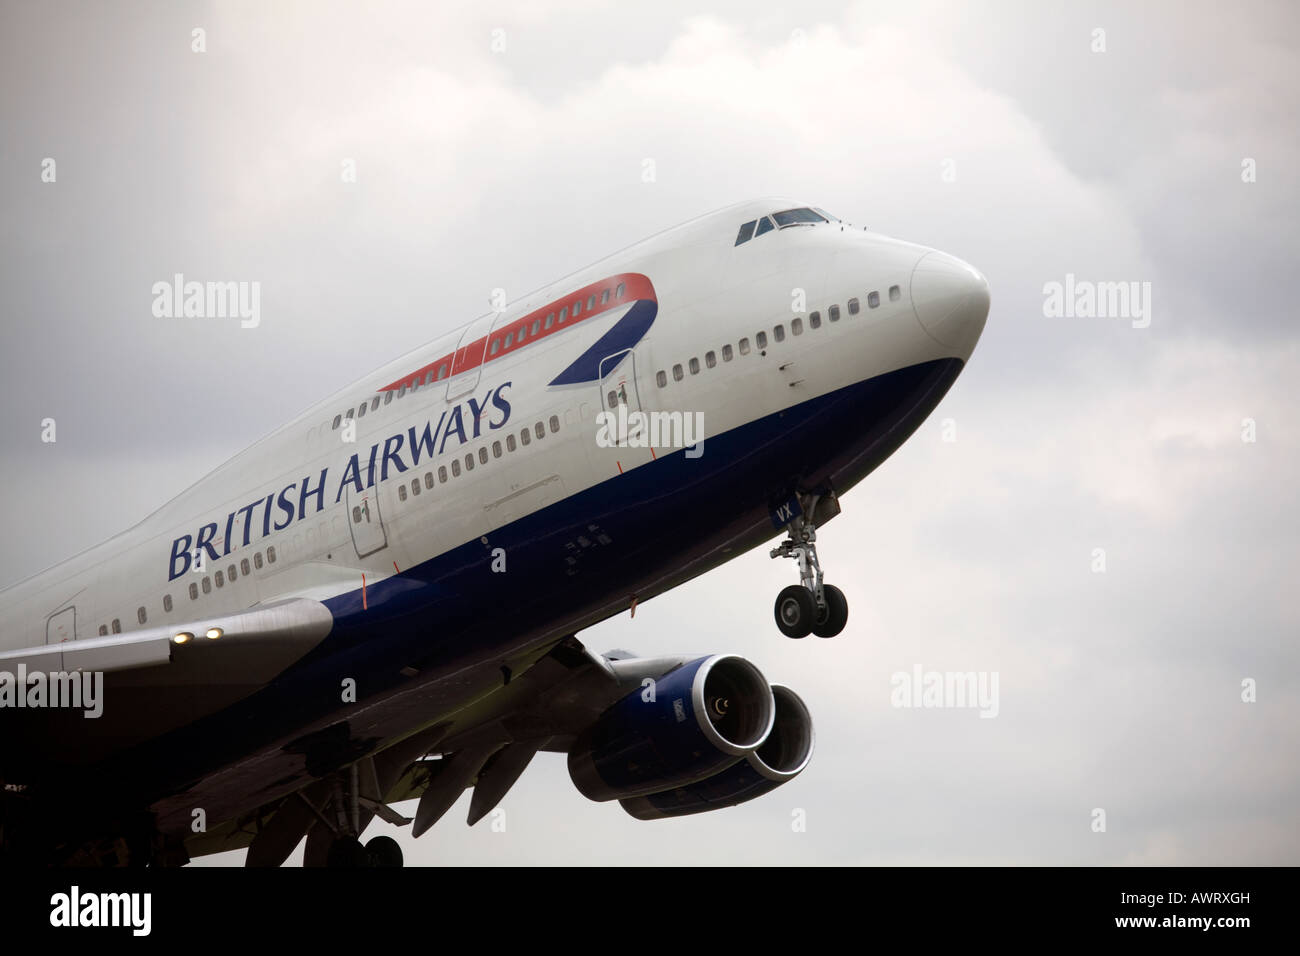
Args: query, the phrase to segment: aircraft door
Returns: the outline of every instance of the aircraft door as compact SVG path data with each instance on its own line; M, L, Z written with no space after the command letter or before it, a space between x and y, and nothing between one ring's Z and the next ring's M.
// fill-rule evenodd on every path
M486 358L489 336L493 326L500 317L501 313L490 313L472 322L465 330L453 358L451 371L447 383L446 400L450 402L469 394L477 387Z
M386 531L381 516L377 486L360 492L355 491L354 483L348 482L344 484L347 491L348 519L355 550L359 558L364 558L388 546Z
M600 408L615 415L619 427L617 431L610 429L617 436L617 444L626 444L629 438L638 437L644 427L643 416L638 415L634 420L630 420L631 412L641 412L642 408L639 397L634 353L633 349L625 349L602 358L599 367Z
M47 620L45 643L47 645L64 643L76 639L75 624L76 617L75 606L69 606L50 616ZM63 671L63 656L61 652L58 657L58 670Z

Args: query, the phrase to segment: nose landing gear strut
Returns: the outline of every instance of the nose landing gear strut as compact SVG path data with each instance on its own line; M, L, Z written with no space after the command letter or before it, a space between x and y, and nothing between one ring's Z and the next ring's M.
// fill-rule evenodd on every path
M811 633L824 638L834 637L841 632L847 623L848 607L844 594L834 585L825 584L816 551L816 527L814 522L821 495L801 496L800 507L802 513L791 518L788 525L789 537L769 553L772 558L792 558L797 560L801 583L784 588L778 595L774 607L775 623L784 635L793 638L802 638Z

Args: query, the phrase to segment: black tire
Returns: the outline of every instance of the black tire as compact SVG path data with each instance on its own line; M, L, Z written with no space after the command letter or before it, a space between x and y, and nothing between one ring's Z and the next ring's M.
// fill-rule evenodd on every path
M826 606L824 610L818 614L812 628L812 633L821 638L830 638L839 634L847 624L848 614L848 606L847 601L842 591L833 585L824 585L823 590Z
M349 837L342 837L333 841L328 850L326 866L330 868L356 868L368 866L368 855L366 849L359 840Z
M797 639L806 637L811 632L816 614L816 608L811 592L801 585L792 585L785 588L778 594L774 607L774 616L779 630L788 637Z
M369 866L377 868L401 868L404 862L403 853L399 844L393 838L386 836L377 836L364 845L369 861Z

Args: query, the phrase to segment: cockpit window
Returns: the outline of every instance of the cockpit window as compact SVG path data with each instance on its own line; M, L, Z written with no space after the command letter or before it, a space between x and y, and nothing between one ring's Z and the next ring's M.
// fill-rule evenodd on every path
M774 213L772 217L780 228L796 225L821 223L827 221L824 217L810 208L797 208Z
M739 245L749 240L753 236L756 220L752 220L745 223L740 227L736 240L735 245Z
M755 233L755 237L760 236L774 228L771 219L767 217L763 217L759 222L757 229Z
M829 221L834 221L838 222L841 221L839 218L818 207L813 207L813 211L822 216Z

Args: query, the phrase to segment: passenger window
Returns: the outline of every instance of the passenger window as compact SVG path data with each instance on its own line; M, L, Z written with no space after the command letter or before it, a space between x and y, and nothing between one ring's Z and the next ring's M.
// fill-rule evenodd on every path
M730 362L733 358L733 347L729 344L727 344L722 347L722 357L724 362Z
M739 342L739 348L740 354L745 355L750 353L750 344L748 338L742 338Z
M107 625L100 625L98 631L99 636L105 636L108 634L108 630Z
M577 300L573 303L572 310L572 314L575 319L581 314L582 308L582 304L581 300Z
M606 289L602 290L601 297L601 304L604 305L609 302L610 291L607 287Z
M165 594L163 600L164 611L170 613L173 608L173 602L170 594Z
M222 570L217 570L214 575L215 583L216 587L221 588L224 584L224 576Z
M351 421L354 417L354 409L350 408L346 411L344 417L345 421Z
M894 285L889 288L888 292L890 301L898 301L901 294L899 285Z
M803 328L803 323L801 318L794 318L791 323L791 331L793 335L798 335L802 334Z
M755 237L760 236L773 229L774 227L771 220L765 216L759 222L756 230Z
M201 582L203 594L211 594L211 580L208 576L204 576Z
M198 587L197 583L191 582L189 585L189 594L192 600L196 600L198 596Z
M666 387L667 381L667 373L663 370L659 370L656 375L656 380L658 387L662 388Z
M620 282L616 288L615 293L615 298L620 299L624 297L625 291L625 284Z
M248 558L243 558L240 564L241 572L244 576L248 576L251 572L250 563Z
M689 368L692 375L698 374L700 370L700 363L698 357L692 357L689 361Z
M263 567L263 558L262 553L259 551L254 553L253 559L254 569L260 569Z
M274 545L271 546L268 546L266 553L266 559L268 563L276 563L276 549Z
M358 418L363 417L366 413L368 409L367 403L363 402L358 408L356 417Z
M705 359L705 363L708 368L713 368L717 365L716 353L710 350L711 351L706 352Z
M873 291L868 294L867 300L869 308L873 309L878 307L880 303L879 291Z
M589 296L587 303L587 307L588 311L594 309L596 301L596 296L593 294Z
M510 348L513 342L513 332L506 334L504 342L504 348Z
M474 469L474 457L473 453L467 453L465 456L465 467L468 472Z
M489 354L494 356L498 352L501 344L499 339L493 339L490 349Z
M674 381L681 381L684 377L683 366L679 363L674 365L672 370Z
M532 324L531 333L534 337L539 333L541 324L539 319L535 319Z
M810 328L815 330L821 327L821 319L820 312L815 311L810 314L809 319Z
M782 324L779 324L774 327L774 337L776 342L782 342L785 338L785 332Z
M407 501L407 493L405 485L398 485L398 496L400 501Z
M738 232L735 244L737 246L749 240L753 236L756 220L752 220L741 225Z
M500 458L503 452L500 440L492 442L492 449L493 457Z
M520 433L520 441L522 445L526 446L530 444L531 440L531 435L529 430L526 426Z
M566 320L568 313L567 306L560 310L559 315L558 322L562 324Z
M549 419L549 425L552 433L558 433L559 427L559 419L557 415L552 415Z
M421 492L421 484L419 478L414 478L411 483L411 494L418 496Z
M548 313L545 319L544 328L550 329L554 323L555 317L555 313Z
M372 412L377 410L380 402L380 398L377 394L371 401L370 409Z
M756 347L763 351L767 346L767 337L765 332L760 332L756 334L755 341Z
M534 429L535 434L538 439L544 438L546 433L545 428L543 423L539 421L535 424Z
M519 328L518 333L518 337L517 341L521 343L525 340L527 333L527 325L525 324Z
M486 464L488 460L488 450L485 445L478 450L478 455L480 464Z
M111 627L112 633L116 634L121 633L120 619L113 619Z
M384 404L387 405L392 401L393 397L393 392L391 390L384 392Z
M434 476L431 470L425 473L424 480L425 489L432 489L434 485Z
M833 305L828 308L828 317L831 322L837 322L840 318L840 309L838 305Z
M860 311L860 306L858 298L850 298L847 304L849 315L857 315Z
M439 466L438 473L438 477L439 483L445 483L448 479L447 470L446 466Z
M227 568L227 577L230 582L237 580L236 566L233 564Z
M407 390L407 386L406 383L402 383L399 387L397 394L398 399L403 398Z
M611 390L607 396L607 407L612 408L618 404L618 400L617 391Z
M453 459L450 464L452 477L459 477L461 473L461 468L459 459Z
M142 625L146 623L147 615L145 606L138 607L137 615L138 623Z
M342 418L341 415L336 415L333 420L332 429L337 430L340 426Z
M446 377L447 373L447 366L448 365L444 364L439 367L438 376L439 379Z
M517 447L515 438L513 434L508 434L506 437L506 448L507 452L513 452Z

